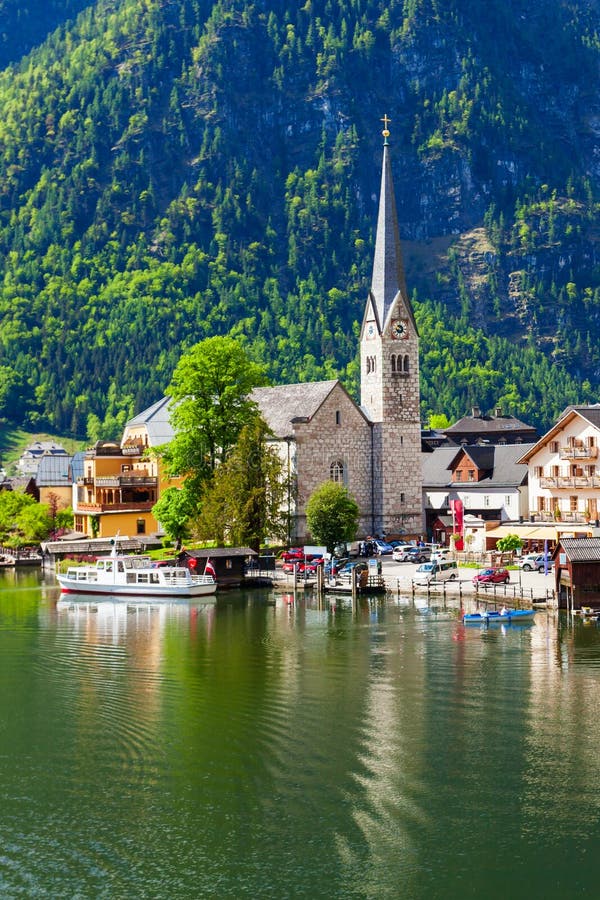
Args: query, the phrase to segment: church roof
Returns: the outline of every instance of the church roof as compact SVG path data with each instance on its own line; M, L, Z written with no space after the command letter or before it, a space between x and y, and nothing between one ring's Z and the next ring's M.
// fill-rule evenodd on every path
M292 421L297 418L311 419L334 388L339 383L336 379L331 381L314 382L255 388L250 395L252 400L257 403L260 412L275 436L279 438L292 436Z
M416 332L416 325L407 290L400 242L397 213L388 144L386 139L383 149L383 162L375 249L371 290L372 297L379 321L379 327L383 328L388 314L399 292Z
M154 447L169 443L173 439L174 433L170 421L170 405L173 399L166 396L127 422L126 427L145 425L148 435L149 445Z

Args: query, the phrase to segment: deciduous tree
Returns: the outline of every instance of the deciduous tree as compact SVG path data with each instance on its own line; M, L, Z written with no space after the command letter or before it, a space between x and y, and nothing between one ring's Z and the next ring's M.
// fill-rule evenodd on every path
M354 540L357 531L359 515L359 508L355 500L342 485L332 482L325 482L313 492L308 502L306 510L308 526L314 540L326 546L328 551L332 552L336 544Z
M197 344L179 360L167 392L173 399L171 419L175 435L164 456L170 472L185 476L192 493L199 490L203 482L213 474L217 465L224 462L239 436L241 430L251 419L257 408L248 396L254 387L265 383L264 368L251 361L242 345L233 338L216 336L205 340Z
M195 510L194 500L190 496L189 492L185 486L181 488L172 487L165 490L151 511L160 523L169 537L180 547L183 540L189 538L189 522Z

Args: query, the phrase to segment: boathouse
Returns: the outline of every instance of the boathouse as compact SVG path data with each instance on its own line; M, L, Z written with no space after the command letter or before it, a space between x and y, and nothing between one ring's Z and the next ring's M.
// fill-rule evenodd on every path
M228 548L210 548L206 549L182 550L177 560L192 569L198 574L202 574L209 560L214 570L214 576L220 588L225 587L233 588L243 586L249 573L258 569L258 553L249 547L230 547ZM272 557L274 570L274 557Z
M600 609L600 537L570 538L560 538L554 555L555 567L555 587L559 608L578 609L584 606Z

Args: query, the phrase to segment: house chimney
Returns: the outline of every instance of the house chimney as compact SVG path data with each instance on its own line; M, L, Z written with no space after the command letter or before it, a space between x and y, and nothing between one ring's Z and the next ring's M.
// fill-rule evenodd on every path
M502 407L498 406L497 406L495 410L495 417L498 418L502 417Z
M479 407L477 406L473 406L472 409L472 417L474 418L478 418L481 416L481 412Z

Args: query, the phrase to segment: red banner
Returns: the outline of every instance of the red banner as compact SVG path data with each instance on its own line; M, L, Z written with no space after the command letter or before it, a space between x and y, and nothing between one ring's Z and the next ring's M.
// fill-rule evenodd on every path
M455 549L459 551L463 550L464 546L463 536L464 528L464 509L462 500L457 499L455 500L450 500L450 504L453 520L453 532L458 536L455 541Z

